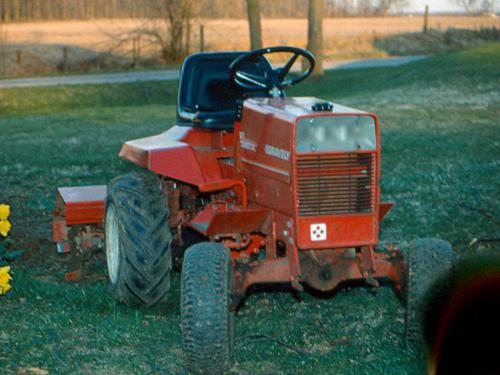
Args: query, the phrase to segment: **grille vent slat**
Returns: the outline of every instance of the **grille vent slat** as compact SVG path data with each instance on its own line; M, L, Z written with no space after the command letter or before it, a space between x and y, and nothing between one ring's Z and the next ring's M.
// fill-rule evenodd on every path
M375 165L375 153L352 153L341 155L326 155L322 154L305 156L297 155L297 172L299 207L299 216L313 216L358 213L369 213L374 211Z

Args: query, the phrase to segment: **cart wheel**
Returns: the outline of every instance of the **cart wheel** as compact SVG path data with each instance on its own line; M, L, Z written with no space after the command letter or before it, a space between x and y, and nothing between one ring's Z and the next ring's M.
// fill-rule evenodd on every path
M415 240L410 246L407 256L407 265L408 269L407 282L406 336L407 342L412 341L420 341L423 337L423 318L425 314L424 310L427 296L431 288L434 295L436 288L442 289L446 289L446 285L439 283L439 278L452 267L453 261L453 253L451 245L447 242L442 240L431 238Z
M158 180L154 174L143 174L134 172L113 179L108 186L108 194L106 203L105 226L105 244L107 269L112 291L116 299L128 305L151 305L166 301L170 285L170 277L172 266L170 245L171 241L171 235L168 225L168 208L159 186Z
M229 369L231 365L234 339L234 311L231 312L232 264L229 250L218 243L209 243L205 242L191 246L186 252L183 265L181 287L181 312L183 347L186 363L189 370L194 373L205 374L220 374Z

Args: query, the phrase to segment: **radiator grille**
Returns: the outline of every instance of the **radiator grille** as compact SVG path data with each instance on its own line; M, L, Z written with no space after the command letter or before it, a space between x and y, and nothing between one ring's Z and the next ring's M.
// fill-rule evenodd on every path
M352 213L365 213L374 211L375 153L348 153L340 155L327 155L323 154L313 155L297 155L297 168L299 211L299 216L310 216Z

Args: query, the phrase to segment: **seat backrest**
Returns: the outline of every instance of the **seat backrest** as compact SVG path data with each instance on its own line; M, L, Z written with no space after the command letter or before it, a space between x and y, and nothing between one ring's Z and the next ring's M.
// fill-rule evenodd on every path
M189 56L185 61L181 70L177 108L177 120L179 125L198 126L214 129L232 129L238 101L243 99L248 93L229 79L229 66L233 60L240 56L244 52L210 52L208 53L200 53ZM262 76L264 71L263 64L268 61L257 61L244 69ZM267 95L263 92L260 96Z

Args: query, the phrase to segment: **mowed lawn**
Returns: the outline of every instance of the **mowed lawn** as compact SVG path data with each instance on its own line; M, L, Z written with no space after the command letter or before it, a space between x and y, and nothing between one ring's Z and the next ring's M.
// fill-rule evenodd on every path
M0 90L0 202L12 205L13 248L25 251L23 257L12 263L13 288L6 296L0 297L0 373L22 373L33 366L58 374L183 374L179 306L179 275L175 274L169 304L151 309L131 309L115 303L106 290L102 257L90 263L90 279L78 285L61 281L68 259L56 254L51 240L51 212L57 186L103 184L111 178L132 169L131 165L117 157L120 146L126 140L162 132L175 123L176 82L158 82L133 84ZM382 197L395 201L396 205L382 224L381 239L406 242L419 237L431 236L449 240L458 254L474 252L468 243L475 238L498 238L500 234L500 44L490 44L475 49L438 56L402 67L328 72L322 81L305 83L290 91L290 95L312 95L378 113L382 123ZM425 360L422 348L404 346L404 306L388 285L375 289L362 286L346 287L333 294L319 297L282 289L272 293L268 290L251 293L237 315L234 374L425 374Z

